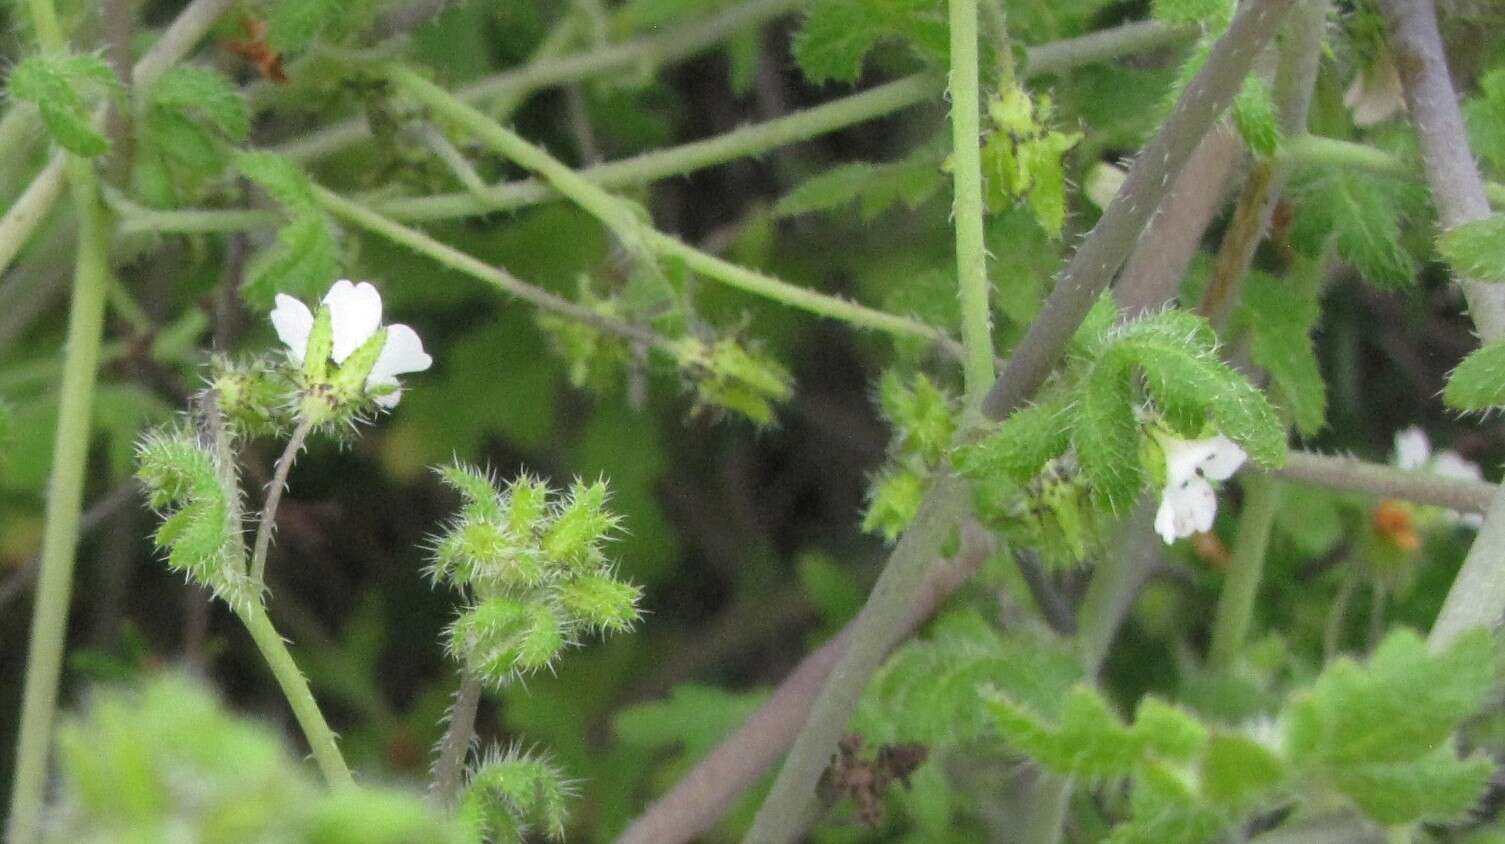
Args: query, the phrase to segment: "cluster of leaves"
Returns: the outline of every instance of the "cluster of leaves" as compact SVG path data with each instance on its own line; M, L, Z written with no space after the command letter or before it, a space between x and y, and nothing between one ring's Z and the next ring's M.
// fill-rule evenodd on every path
M814 82L855 82L861 74L865 57L881 42L897 38L926 60L944 61L949 52L949 38L944 5L936 0L820 0L807 6L803 23L794 40L794 57L807 77Z
M708 341L690 335L674 342L672 352L681 372L689 381L696 397L697 409L713 408L735 412L761 426L773 422L775 404L786 401L792 394L792 377L778 362L730 336Z
M1218 357L1214 332L1204 319L1181 310L1167 310L1086 338L1085 356L1074 363L1066 378L1069 386L1051 391L1035 404L1016 413L980 441L959 453L958 465L965 475L982 480L1000 476L1022 484L1030 482L1047 462L1072 451L1095 501L1112 512L1131 504L1146 481L1146 471L1140 457L1142 400L1135 393L1141 382L1158 416L1178 435L1188 439L1201 437L1210 428L1240 444L1256 462L1278 466L1286 452L1284 428L1264 395Z
M233 148L247 141L251 118L249 106L236 88L218 72L182 64L166 71L142 93L131 181L136 196L151 206L171 207L197 200L206 181L220 179L229 163Z
M345 842L442 843L483 840L467 835L418 796L374 786L329 791L314 783L272 729L232 716L199 684L171 674L146 678L138 689L96 689L86 710L60 724L58 735L61 790L51 814L57 841L112 840L162 841L180 839L211 841L291 840L337 844Z
M199 434L183 426L156 431L143 438L137 447L137 477L145 488L150 506L164 516L153 537L157 547L165 552L168 566L209 589L232 605L259 598L246 572L246 551L242 533L242 513L236 469L231 459L212 443L203 442Z
M1010 206L1017 198L1024 198L1042 229L1054 237L1060 237L1066 214L1066 178L1063 158L1082 138L1081 132L1064 132L1050 128L1054 110L1051 98L1044 93L1033 99L1021 86L1009 85L990 101L988 111L992 124L981 150L983 174L986 186L985 197L989 210L995 213Z
M460 513L433 542L432 579L452 584L467 596L467 604L447 633L447 649L468 671L496 688L554 664L564 650L586 632L614 633L626 631L639 619L640 588L619 580L604 548L618 529L619 519L607 509L606 484L577 482L567 494L554 494L544 482L524 475L500 491L488 474L460 464L439 468L439 477L463 497Z
M907 528L916 515L932 474L944 461L957 427L956 399L920 372L906 377L891 369L882 376L878 388L878 400L881 413L893 430L887 463L871 483L862 526L865 531L877 534L892 542Z
M1256 813L1294 804L1317 806L1345 803L1377 823L1390 828L1420 821L1446 821L1467 814L1487 786L1495 765L1483 754L1459 758L1451 737L1462 722L1480 712L1494 681L1492 646L1485 631L1473 631L1440 654L1431 654L1421 638L1406 630L1390 634L1365 665L1342 658L1330 664L1307 691L1292 695L1274 721L1239 729L1208 725L1190 713L1149 696L1141 702L1132 725L1123 724L1097 690L1079 684L1044 708L1001 690L985 695L996 725L1006 742L1051 771L1092 781L1126 778L1133 784L1127 816L1109 839L1116 842L1198 842L1213 839Z
M575 786L545 755L526 752L515 746L503 752L493 748L468 774L466 786L459 805L458 820L469 841L520 842L528 840L531 833L536 831L556 841L564 841L568 802L576 795Z
M11 69L6 86L11 98L36 104L49 135L61 147L80 156L95 157L108 152L109 142L93 125L90 102L102 95L118 92L119 85L113 72L97 55L34 55L23 60Z

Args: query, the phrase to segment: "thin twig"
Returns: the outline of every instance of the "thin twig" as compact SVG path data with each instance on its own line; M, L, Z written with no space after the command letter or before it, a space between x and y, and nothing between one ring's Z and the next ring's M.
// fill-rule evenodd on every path
M1442 228L1447 229L1489 215L1487 197L1472 154L1449 73L1433 4L1424 0L1383 0L1379 3L1421 151L1423 166ZM1447 596L1428 639L1433 648L1445 648L1459 633L1477 626L1496 626L1505 612L1505 494L1495 494L1483 524ZM1474 324L1485 343L1505 339L1505 288L1460 278Z
M252 555L250 573L252 582L259 585L263 583L266 560L275 523L275 518L291 469L314 426L313 420L308 416L299 420L275 466L273 478L269 486L263 507L258 520L258 527Z
M482 694L482 681L470 672L462 669L460 685L447 716L448 726L439 746L439 754L433 769L430 797L435 804L447 808L454 804L464 780L465 762L475 739L475 721Z
M1406 470L1347 457L1325 455L1309 452L1292 451L1288 453L1285 464L1270 473L1281 479L1338 490L1365 493L1451 509L1463 513L1486 513L1499 490L1497 485L1486 482L1447 477L1419 470Z

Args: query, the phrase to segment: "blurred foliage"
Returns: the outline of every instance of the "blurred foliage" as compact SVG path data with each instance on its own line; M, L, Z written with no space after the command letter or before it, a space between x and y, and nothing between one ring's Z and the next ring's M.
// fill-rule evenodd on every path
M448 128L374 78L371 62L400 55L452 90L555 56L678 38L756 0L446 1L404 39L375 38L399 0L243 0L190 60L123 98L94 52L39 58L18 4L0 10L9 104L36 103L41 120L0 160L0 205L15 202L53 144L99 159L118 210L261 209L276 223L235 232L140 232L115 243L116 296L95 403L90 501L129 500L94 513L80 558L54 819L60 840L449 840L450 831L417 799L457 676L444 645L466 659L484 638L506 683L487 691L476 726L487 744L453 834L609 840L767 700L767 690L858 611L885 548L909 522L936 472L952 465L975 480L979 517L1004 545L946 610L884 663L849 725L872 749L919 743L928 761L881 795L877 825L848 799L830 807L814 841L979 841L1016 823L1029 760L1081 777L1070 820L1081 841L1199 841L1339 810L1434 841L1496 841L1500 799L1488 780L1505 744L1491 645L1477 637L1432 654L1406 629L1430 626L1473 535L1445 512L1283 483L1250 641L1226 667L1202 658L1242 509L1234 482L1205 541L1170 546L1091 687L1067 641L1044 626L1009 544L1040 551L1048 585L1078 602L1092 564L1117 545L1117 514L1165 473L1143 429L1162 424L1185 438L1222 431L1264 463L1278 464L1289 423L1305 447L1387 460L1395 431L1416 424L1496 477L1505 446L1494 409L1505 405L1505 351L1475 347L1450 270L1493 282L1505 275L1500 217L1441 233L1420 180L1319 161L1294 168L1227 330L1173 309L1118 327L1106 299L1076 336L1068 364L1022 412L959 453L949 447L965 420L955 365L925 342L849 330L634 252L589 214L554 197L518 209L413 224L432 238L596 313L672 339L670 356L512 300L463 273L327 214L315 186L379 204L472 190L423 134ZM958 333L946 104L936 101L751 157L619 191L666 233L779 278ZM1054 274L1102 211L1077 188L1098 165L1133 158L1199 64L1233 4L1211 0L1008 0L1000 4L1017 49L1149 17L1197 26L1202 39L1028 80L1005 78L991 43L983 53L991 295L997 348L1005 358L1042 307ZM216 491L224 460L187 427L143 440L210 385L239 430L247 508L255 508L286 429L265 353L281 354L265 314L278 292L312 300L335 278L369 279L433 354L434 369L407 379L401 408L341 444L316 441L294 471L269 569L272 612L363 781L394 786L327 794L287 746L285 706L244 634L183 577L223 592L237 505ZM912 72L942 72L950 49L942 0L811 0L673 63L650 50L636 63L523 97L484 95L478 105L573 167L624 159L788 114ZM0 631L22 643L54 430L71 218L52 213L0 285ZM1314 134L1366 143L1419 170L1414 138L1400 117L1360 128L1343 102L1349 84L1378 61L1382 31L1371 3L1336 3L1309 121ZM1505 179L1505 45L1457 8L1447 23L1470 135L1486 176ZM1286 149L1268 83L1249 81L1228 120L1254 156L1277 161ZM540 493L548 516L495 536L518 490L456 468L445 485L428 467L477 464ZM295 152L310 133L349 118L372 130L333 156ZM523 179L516 166L457 135L453 150L485 182ZM1194 307L1231 214L1216 218L1179 300ZM138 57L183 3L147 0L129 46ZM736 840L762 789L743 795L707 840ZM8 771L19 695L0 695L0 770ZM133 118L123 144L89 121L109 101ZM62 2L63 25L98 32L97 4ZM19 690L24 648L0 655L0 687ZM162 664L189 663L246 719ZM463 586L465 623L425 571ZM624 628L642 610L636 632L591 643L585 633ZM519 563L505 578L472 565L483 558ZM150 502L128 490L139 453ZM1268 383L1224 364L1246 353ZM148 503L169 516L153 538Z

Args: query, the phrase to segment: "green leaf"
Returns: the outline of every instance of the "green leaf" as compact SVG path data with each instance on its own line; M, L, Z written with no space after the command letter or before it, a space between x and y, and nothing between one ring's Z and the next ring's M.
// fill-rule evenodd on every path
M1293 181L1290 193L1296 204L1292 234L1293 241L1309 255L1318 254L1330 236L1334 239L1338 253L1356 269L1365 280L1380 287L1395 288L1412 284L1415 279L1415 264L1400 241L1405 187L1396 182L1347 168L1322 167L1302 170Z
M1471 352L1450 374L1443 393L1444 402L1457 410L1472 411L1482 411L1505 405L1505 343L1491 343Z
M278 231L275 246L257 257L248 271L241 293L249 304L262 308L270 308L276 293L285 293L304 300L317 298L340 273L340 254L333 234L323 216L318 214L301 214Z
M665 747L680 746L689 759L698 759L713 750L724 737L746 720L767 698L767 691L733 692L714 687L692 684L683 684L675 687L667 698L635 705L619 711L613 719L614 731L621 740L640 751L653 751Z
M1047 402L1032 405L1015 412L983 439L957 451L956 464L962 475L976 479L1002 474L1022 483L1030 481L1048 461L1064 453L1071 444L1071 409L1061 401Z
M928 147L921 147L904 159L886 164L855 162L841 165L807 179L777 201L774 207L775 216L786 217L815 212L839 211L857 202L862 220L870 221L899 204L910 209L917 208L940 190L944 180L934 152Z
M855 162L838 166L803 181L794 189L780 198L774 206L774 215L781 217L789 217L817 211L825 211L844 207L856 200L875 178L878 169L875 165L864 162Z
M107 139L93 127L88 101L95 94L114 91L118 86L114 74L99 57L93 55L47 56L29 56L13 67L7 82L8 94L15 99L34 103L38 106L43 123L53 140L68 151L84 157L95 157L107 152L109 145Z
M998 691L985 691L983 697L999 731L1007 743L1023 752L1044 767L1056 773L1094 778L1130 775L1142 760L1145 748L1130 728L1124 725L1097 691L1086 685L1076 685L1068 692L1056 723L1051 724Z
M1505 280L1505 214L1497 213L1483 219L1458 225L1442 233L1437 243L1440 254L1458 276L1471 280L1496 282Z
M973 609L953 611L937 619L927 637L906 644L889 658L866 688L853 727L874 742L917 741L936 746L952 746L971 742L992 733L993 716L977 690L986 684L1031 713L1056 718L1069 689L1083 678L1077 658L1064 645L1025 631L1001 632Z
M241 173L264 189L272 198L292 212L315 211L318 207L309 178L297 165L285 157L267 151L242 151L235 156L234 163Z
M1029 179L1028 202L1040 226L1054 238L1060 237L1066 212L1064 155L1082 139L1081 133L1064 133L1052 131L1033 141L1020 147L1021 164Z
M794 57L807 77L814 82L838 81L852 83L860 77L864 58L879 42L896 37L905 39L922 54L934 58L943 58L947 53L949 39L944 8L935 0L817 0L806 7L805 17L793 44Z
M1076 407L1072 437L1084 477L1088 482L1095 498L1110 510L1118 511L1132 504L1139 491L1143 477L1138 454L1139 429L1135 416L1135 404L1131 383L1125 367L1117 361L1100 359L1089 371L1082 385Z
M1261 799L1284 784L1289 775L1285 762L1273 752L1257 741L1247 736L1236 734L1217 734L1210 738L1202 766L1202 791L1213 802L1237 808L1249 808L1257 805Z
M151 106L159 109L195 115L236 143L244 142L249 132L251 115L249 107L238 88L218 72L187 65L177 65L164 72L150 87L146 95Z
M348 12L341 0L280 0L267 17L267 45L277 52L295 52L305 49L343 14Z
M1137 780L1130 800L1131 816L1129 820L1117 826L1107 840L1112 844L1204 844L1222 839L1231 820L1214 807L1199 799L1180 772L1165 764L1152 763L1145 766Z
M1463 759L1458 759L1451 745L1439 748L1414 762L1339 767L1330 773L1334 785L1354 802L1361 811L1380 824L1396 826L1417 821L1445 822L1462 819L1483 797L1495 768L1494 762L1482 753Z
M1253 270L1246 278L1235 320L1251 333L1250 354L1253 361L1267 372L1300 433L1313 437L1325 423L1327 404L1326 385L1319 366L1311 333L1320 319L1320 308L1314 285L1305 285L1303 289L1284 280Z
M1470 146L1494 171L1496 175L1505 173L1505 67L1487 72L1478 82L1479 94L1469 99L1462 107L1470 138Z
M1278 152L1281 138L1276 109L1268 84L1258 76L1251 75L1246 78L1232 105L1232 113L1235 125L1247 145L1254 154L1266 158L1273 156ZM1221 3L1226 8L1228 3Z
M851 572L842 567L829 555L822 552L812 551L800 555L797 562L797 574L803 596L817 609L825 623L833 630L853 618L865 602L866 594Z
M1287 740L1293 761L1304 767L1327 766L1337 769L1364 764L1410 762L1443 745L1460 722L1480 711L1493 682L1492 646L1488 632L1478 628L1459 637L1446 651L1433 655L1419 636L1407 629L1390 633L1364 666L1343 657L1329 664L1308 693L1292 702L1287 709Z
M1259 463L1276 467L1284 460L1286 445L1285 429L1264 395L1237 372L1220 360L1211 346L1211 329L1202 318L1176 311L1169 311L1127 327L1105 355L1122 354L1143 368L1150 391L1162 408L1184 417L1193 414L1187 409L1200 403L1218 431L1238 443Z

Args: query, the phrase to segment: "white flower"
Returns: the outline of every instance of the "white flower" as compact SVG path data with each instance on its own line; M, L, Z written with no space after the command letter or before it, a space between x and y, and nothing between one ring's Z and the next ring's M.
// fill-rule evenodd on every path
M1433 454L1429 438L1419 427L1412 426L1395 433L1392 464L1401 469L1425 471L1443 477L1462 480L1483 481L1482 468L1449 448ZM1476 528L1482 525L1483 518L1480 514L1449 511L1452 521Z
M355 284L347 280L338 280L322 300L322 306L329 310L332 333L331 358L336 365L341 364L381 328L382 304L377 288L366 282ZM402 324L387 325L386 340L365 382L365 388L399 386L397 375L427 370L432 364L432 357L424 352L420 338L409 326ZM300 301L284 294L277 294L275 307L270 316L279 338L287 347L289 356L296 365L303 364L315 318L309 308ZM401 400L400 388L373 398L383 408L392 408Z
M1226 480L1246 461L1248 455L1238 445L1222 435L1200 440L1186 441L1167 434L1161 434L1156 437L1164 452L1167 478L1154 528L1167 544L1188 536L1210 530L1217 510L1216 495L1211 482Z
M1372 126L1385 121L1406 109L1402 85L1395 63L1387 51L1381 53L1370 66L1363 69L1354 79L1344 95L1344 105L1349 108L1355 125L1361 128Z

